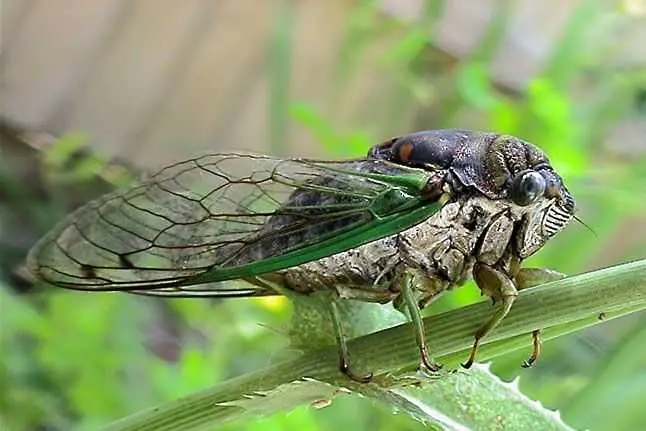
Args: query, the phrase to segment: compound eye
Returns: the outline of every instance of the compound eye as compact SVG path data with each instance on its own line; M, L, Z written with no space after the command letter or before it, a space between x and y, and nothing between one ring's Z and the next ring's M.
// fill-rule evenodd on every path
M546 182L543 176L534 171L529 171L517 175L512 182L510 193L511 198L517 205L526 206L533 203L544 194L546 187Z

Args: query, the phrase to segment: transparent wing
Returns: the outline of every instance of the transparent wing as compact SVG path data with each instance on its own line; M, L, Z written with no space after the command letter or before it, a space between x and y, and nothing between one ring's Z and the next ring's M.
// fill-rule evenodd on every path
M112 193L89 203L71 214L40 241L28 255L28 268L41 279L55 285L86 290L129 290L179 296L202 296L220 292L227 296L243 296L268 293L264 287L223 289L221 283L203 284L267 273L343 251L387 234L379 231L379 224L421 206L420 192L429 178L421 171L376 160L332 162L276 158L245 154L213 154L169 166L139 185L128 190ZM397 231L408 227L399 223Z

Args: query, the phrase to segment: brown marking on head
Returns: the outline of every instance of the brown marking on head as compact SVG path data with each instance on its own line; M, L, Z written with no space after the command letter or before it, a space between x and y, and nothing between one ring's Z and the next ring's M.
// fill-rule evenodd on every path
M400 145L398 149L398 155L399 159L403 162L409 162L412 153L415 146L411 143L405 143L401 145Z

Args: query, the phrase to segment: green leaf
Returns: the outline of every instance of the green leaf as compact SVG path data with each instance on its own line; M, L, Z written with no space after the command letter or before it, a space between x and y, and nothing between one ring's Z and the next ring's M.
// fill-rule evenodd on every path
M239 399L218 403L218 406L241 408L250 414L263 416L275 413L277 411L288 409L304 404L317 405L324 405L341 393L350 393L348 391L327 383L318 381L313 379L307 378L283 384L273 389L266 391L257 391L245 394Z
M445 430L496 429L569 430L572 429L564 423L558 413L546 409L520 392L518 386L518 379L508 383L502 381L490 371L488 366L477 364L469 371L461 370L430 381L424 385L399 388L374 390L374 385L364 385L365 391L360 386L355 389L367 396L371 396L398 407L425 424L435 424Z

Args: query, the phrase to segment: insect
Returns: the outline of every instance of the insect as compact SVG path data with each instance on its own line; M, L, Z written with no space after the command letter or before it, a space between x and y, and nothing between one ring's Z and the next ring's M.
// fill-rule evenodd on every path
M45 282L66 288L89 291L117 291L171 297L246 297L278 294L275 285L305 294L330 288L338 297L383 303L393 301L406 307L411 314L422 366L433 372L439 369L427 350L420 311L442 292L460 285L472 275L479 288L495 301L493 314L478 330L466 367L474 362L481 338L495 328L509 311L519 290L540 280L556 278L553 271L520 267L523 260L538 250L574 217L575 202L542 150L511 135L451 129L419 132L397 137L371 148L365 159L329 161L232 153L212 154L168 166L136 186L108 194L76 210L53 229L31 251L27 260L30 271ZM369 381L372 375L355 375L348 365L347 348L334 302L329 305L339 347L340 370L356 381ZM539 349L538 331L534 331L534 350L526 366L536 359ZM223 287L222 281L239 279L249 282L240 287Z

